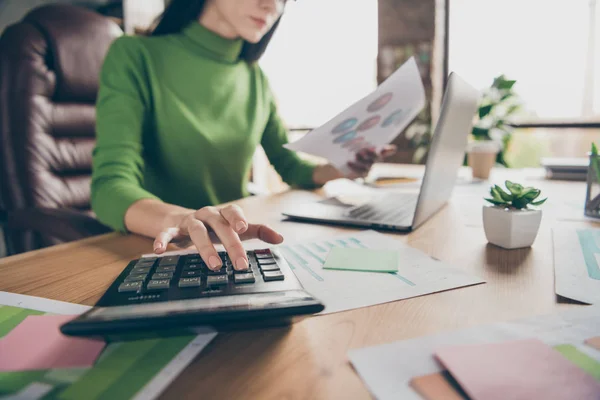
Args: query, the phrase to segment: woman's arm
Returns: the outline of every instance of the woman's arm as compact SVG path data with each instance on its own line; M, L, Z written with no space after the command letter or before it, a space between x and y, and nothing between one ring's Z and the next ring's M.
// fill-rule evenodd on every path
M97 104L97 141L93 156L92 207L99 220L119 231L128 231L155 238L154 249L157 253L163 253L171 241L196 246L205 263L212 269L219 269L223 265L212 243L213 238L222 242L234 263L234 268L242 270L248 267L247 257L240 239L258 238L271 243L279 243L283 240L280 234L265 226L249 224L238 206L227 206L222 208L206 207L199 210L192 210L163 202L143 187L144 160L142 134L147 128L148 112L151 108L151 99L146 82L142 48L139 39L124 37L114 43L108 53L100 77L100 88Z

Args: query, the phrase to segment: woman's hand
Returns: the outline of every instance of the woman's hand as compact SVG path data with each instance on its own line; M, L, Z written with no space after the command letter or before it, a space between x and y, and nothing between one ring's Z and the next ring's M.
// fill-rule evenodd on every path
M323 185L329 181L341 178L345 178L354 179L367 176L374 163L379 161L396 153L396 145L386 145L379 154L372 148L364 149L356 153L355 160L347 163L351 171L350 174L345 174L332 165L330 164L321 165L316 168L313 174L313 181L318 185Z
M236 270L246 270L249 264L246 252L241 242L243 240L257 238L267 243L276 244L283 242L283 237L278 233L265 225L253 224L248 223L240 207L236 205L229 205L221 208L215 207L205 207L196 211L181 215L177 224L162 231L156 238L154 242L154 253L159 254L165 253L168 243L172 242L181 247L186 247L193 243L196 247L203 260L211 270L219 270L222 266L222 261L212 243L219 243L223 244Z
M386 157L388 157L396 153L397 149L395 145L386 145L379 154L372 148L363 149L356 153L355 161L349 161L348 164L352 171L351 175L346 177L351 179L363 177L366 177L375 162L381 161Z

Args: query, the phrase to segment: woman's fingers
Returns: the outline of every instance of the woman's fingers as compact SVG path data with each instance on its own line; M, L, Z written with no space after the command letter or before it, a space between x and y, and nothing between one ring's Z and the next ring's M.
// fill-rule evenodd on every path
M171 227L160 233L156 238L153 245L154 252L157 254L161 254L165 252L168 244L176 237L180 235L180 229L176 227Z
M220 213L224 219L228 222L230 226L236 233L241 234L245 232L248 228L248 223L244 215L242 210L239 206L235 205L229 205L221 209L220 208Z
M380 155L383 158L388 157L394 155L397 151L397 147L394 145L387 145L381 150Z
M196 247L201 257L210 270L219 270L222 266L222 261L213 245L208 233L208 229L203 222L195 218L191 217L186 223L188 232L192 241Z
M247 231L240 236L244 240L255 239L259 239L267 243L274 244L278 244L282 243L284 239L283 236L271 228L265 225L257 224L249 224Z
M244 249L239 236L231 227L228 221L217 211L210 208L205 208L196 213L196 216L211 228L225 248L236 270L246 270L248 267L248 261L245 249Z

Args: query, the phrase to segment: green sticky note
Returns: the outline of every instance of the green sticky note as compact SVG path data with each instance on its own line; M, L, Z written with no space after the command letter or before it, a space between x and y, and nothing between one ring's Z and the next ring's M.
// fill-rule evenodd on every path
M324 269L348 270L357 271L382 272L396 272L398 269L398 253L394 251L377 250L358 248L344 248L336 247L332 248L323 266Z
M594 377L595 379L600 381L600 363L586 354L580 351L573 345L564 344L555 346L554 349L558 351L565 357L573 363Z

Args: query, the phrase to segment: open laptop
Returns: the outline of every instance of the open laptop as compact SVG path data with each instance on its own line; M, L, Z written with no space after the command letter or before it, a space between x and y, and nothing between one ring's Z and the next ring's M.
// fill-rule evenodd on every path
M374 198L362 205L350 207L320 203L313 203L296 206L292 209L287 210L282 214L295 220L346 225L407 232L415 229L427 220L445 204L451 195L459 169L463 162L466 148L468 135L471 131L473 118L477 109L480 93L455 73L451 73L442 103L440 114L433 137L419 193L397 193L389 192Z

